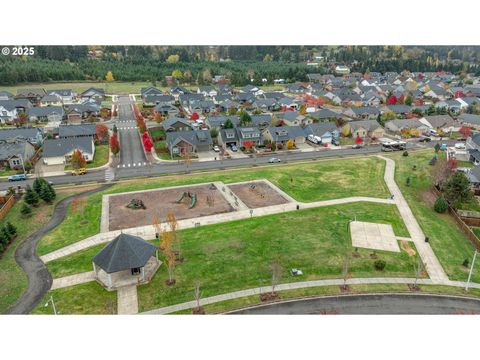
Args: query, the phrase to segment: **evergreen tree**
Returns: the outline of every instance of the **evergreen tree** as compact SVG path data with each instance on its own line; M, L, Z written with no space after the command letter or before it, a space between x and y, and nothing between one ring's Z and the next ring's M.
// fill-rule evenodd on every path
M25 203L24 202L20 211L22 215L27 216L31 214L32 213L32 209Z
M41 189L43 184L46 183L45 179L40 177L39 177L35 179L32 186L34 191L38 194L40 194Z
M24 199L25 203L32 206L37 206L39 201L39 196L28 184L26 190L26 191Z
M11 222L7 222L6 227L7 230L11 238L17 235L17 229Z
M48 203L51 203L55 197L55 194L53 189L50 184L49 184L46 182L44 182L41 187L40 194L39 192L39 197L44 201Z

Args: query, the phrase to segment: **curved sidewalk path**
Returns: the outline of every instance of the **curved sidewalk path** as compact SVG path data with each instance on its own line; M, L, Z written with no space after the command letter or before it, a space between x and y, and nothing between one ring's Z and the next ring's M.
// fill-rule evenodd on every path
M386 165L384 179L391 194L394 194L394 200L406 226L411 238L415 245L428 273L430 278L434 283L441 284L449 282L448 277L432 249L429 243L425 242L425 235L422 230L411 210L401 191L396 183L394 178L395 174L395 160L378 155L377 156L386 161Z
M36 247L38 242L43 236L61 223L67 215L68 207L74 197L78 196L83 197L106 189L112 185L104 185L95 189L76 194L63 199L56 204L52 217L48 223L19 244L15 252L15 260L28 276L28 288L22 295L6 312L8 314L27 314L31 312L48 291L52 284L52 278L47 268L42 260L38 256L36 252Z

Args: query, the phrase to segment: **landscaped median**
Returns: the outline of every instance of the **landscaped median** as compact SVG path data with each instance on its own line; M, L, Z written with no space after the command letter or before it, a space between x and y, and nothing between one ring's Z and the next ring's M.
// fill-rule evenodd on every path
M397 236L408 237L408 233L395 205L362 202L309 209L183 230L177 233L182 240L182 253L186 260L175 268L176 285L168 287L165 282L168 277L165 267L161 267L152 282L138 287L139 311L144 311L193 300L194 283L198 280L201 284L203 297L211 296L254 287L271 285L269 266L272 261L278 261L283 269L281 283L322 279L342 278L346 259L348 258L348 277L414 277L415 258L402 251L398 253L352 248L348 223L356 217L358 221L374 222L391 224ZM100 245L48 263L48 267L54 278L92 270L91 259L105 245ZM55 298L58 309L63 309L63 313L103 313L105 306L96 304L81 309L74 305L80 301L73 290L58 289L50 292ZM82 287L81 297L95 296L100 285L92 283L88 285L79 285L70 288ZM378 258L387 262L384 271L376 270L374 264ZM305 275L296 277L290 274L290 268L300 268ZM411 249L415 250L414 244L410 244Z
M316 163L292 165L278 167L234 170L227 173L220 172L187 176L177 176L161 178L137 180L115 184L103 194L109 194L166 187L171 186L221 181L229 183L259 179L267 179L298 201L309 202L356 196L367 196L383 198L388 198L387 187L383 180L385 165L383 160L374 157L349 159L321 161ZM84 203L75 209L70 206L68 215L65 221L41 240L38 247L38 255L43 255L100 232L101 202L102 193L97 193L86 198Z

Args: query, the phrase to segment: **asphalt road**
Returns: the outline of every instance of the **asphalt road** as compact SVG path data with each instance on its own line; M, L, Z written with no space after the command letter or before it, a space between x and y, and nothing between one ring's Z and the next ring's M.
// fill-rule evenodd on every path
M371 294L366 295L355 295L337 296L298 300L264 305L231 312L228 314L259 315L328 314L361 315L435 315L458 314L480 314L480 300L469 298L453 297L436 295L408 294L383 294L379 295Z
M145 166L147 161L143 149L139 133L136 124L132 107L133 102L131 101L129 96L119 96L117 101L118 111L118 119L113 123L117 125L121 150L120 153L120 166L128 168L131 167Z
M326 158L342 157L354 155L369 155L378 153L382 153L380 145L375 145L357 149L351 149L351 148L336 150L327 149L313 152L298 152L286 154L262 156L251 158L234 159L198 162L192 162L186 167L183 162L155 164L137 167L125 167L115 168L115 180L145 176L157 176L181 173L187 171L214 170L216 169L221 170L238 167L246 167L256 165L260 165L277 166L277 164L268 164L268 160L272 157L277 157L281 159L283 163L292 161L311 160ZM64 175L60 176L47 177L54 185L68 185L66 184L78 185L82 183L91 182L105 181L105 170L98 171L90 171L86 174L81 176ZM19 185L23 187L34 182L32 178L26 181L12 182L6 180L0 181L0 190L5 190L12 186ZM132 141L133 144L132 151L136 153L135 158L145 159L139 137L138 142ZM433 142L421 145L415 142L408 142L407 147L409 150L435 146ZM454 139L453 141L441 141L450 145L455 143ZM121 153L127 152L123 142ZM137 155L140 150L142 155ZM138 144L139 148L135 148Z
M104 190L112 184L108 184L95 189L86 191L82 193L62 199L55 207L52 217L48 223L30 236L19 245L15 252L15 259L28 277L28 288L22 295L6 312L6 314L29 314L42 299L51 287L52 282L52 278L47 268L38 256L36 252L36 247L38 242L43 236L61 223L64 219L67 213L69 204L75 196L87 196L93 193Z

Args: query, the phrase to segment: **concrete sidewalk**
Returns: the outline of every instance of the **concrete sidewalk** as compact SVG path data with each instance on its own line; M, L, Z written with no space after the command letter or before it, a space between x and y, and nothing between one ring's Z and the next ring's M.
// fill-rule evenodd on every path
M52 285L50 290L52 290L66 287L85 283L90 282L95 280L94 274L93 270L89 272L85 272L64 277L60 278L53 279Z
M119 315L136 314L138 313L138 308L137 285L131 285L129 286L125 286L118 289L117 294L117 307L118 311L117 312Z
M386 161L386 165L384 179L389 189L390 193L394 195L394 200L413 241L430 277L434 283L440 284L449 282L449 280L441 265L429 244L425 242L425 235L422 230L411 210L401 191L396 183L394 178L395 174L395 164L394 160L378 155L377 156Z

